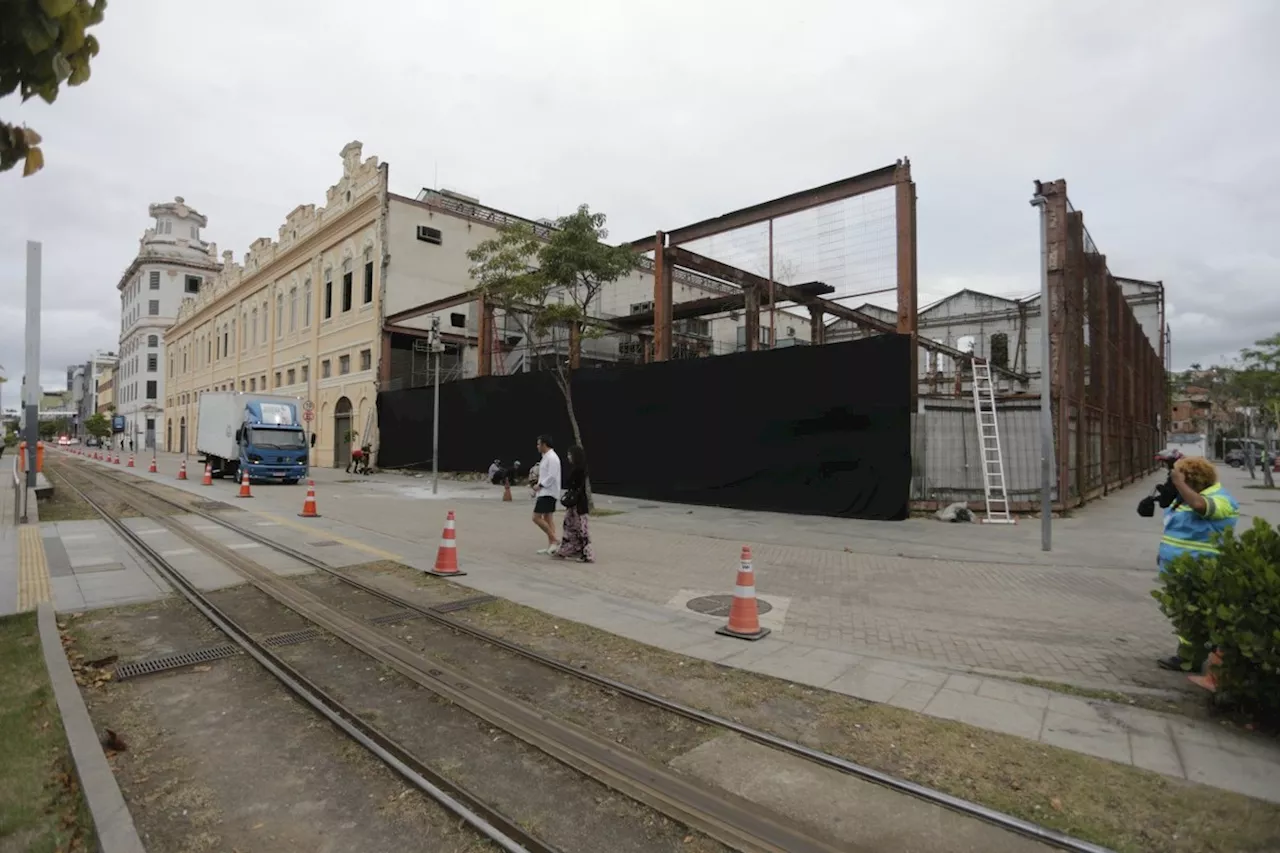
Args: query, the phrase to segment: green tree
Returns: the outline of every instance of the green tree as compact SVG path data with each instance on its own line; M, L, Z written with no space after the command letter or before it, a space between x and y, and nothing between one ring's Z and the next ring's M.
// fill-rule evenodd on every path
M477 290L515 322L531 349L549 334L563 329L568 335L568 359L553 350L553 375L564 399L575 443L585 448L574 407L571 380L573 365L578 363L583 339L600 337L605 330L592 320L589 309L603 287L624 277L635 268L637 257L630 248L606 245L606 215L593 212L584 203L574 213L557 219L544 240L531 225L521 223L505 227L495 237L481 243L468 253Z
M84 426L90 435L102 439L107 438L111 433L111 426L110 422L105 414L100 412L90 415L85 421Z
M52 105L62 85L78 86L90 78L90 59L98 54L100 44L85 30L103 21L107 0L0 0L0 99L18 91L23 102L37 96ZM0 171L6 171L22 160L24 176L30 176L43 167L40 135L30 128L0 121Z

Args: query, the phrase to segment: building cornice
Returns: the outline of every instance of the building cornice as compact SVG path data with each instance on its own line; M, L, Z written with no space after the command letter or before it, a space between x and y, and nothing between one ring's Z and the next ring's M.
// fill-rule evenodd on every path
M141 266L148 264L160 264L207 272L216 272L220 270L222 265L214 258L210 258L207 262L191 258L158 254L149 254L145 255L140 253L129 265L122 274L117 285L117 290L122 291L126 286Z
M244 266L236 264L224 253L225 260L219 275L204 284L191 309L185 303L168 331L173 340L225 310L246 292L273 281L282 274L307 262L332 234L349 229L357 222L380 210L387 174L385 164L379 165L376 158L370 158L353 169L349 160L343 180L329 190L328 198L333 204L349 186L355 198L330 221L323 221L299 238L286 240L284 233L294 224L311 224L323 219L326 208L316 212L312 206L297 206L281 228L282 245L267 238L259 238L246 254ZM205 296L205 288L209 288L210 296ZM259 267L246 272L251 265ZM259 263L265 255L266 263Z

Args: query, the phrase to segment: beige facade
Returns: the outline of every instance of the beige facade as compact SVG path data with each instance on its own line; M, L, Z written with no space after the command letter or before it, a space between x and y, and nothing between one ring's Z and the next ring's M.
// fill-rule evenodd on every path
M97 399L96 412L109 415L117 408L115 387L116 365L109 365L103 368L97 381Z
M248 391L294 396L314 402L312 465L346 464L352 440L376 441L374 405L386 263L383 229L388 169L374 158L361 159L361 144L353 141L342 150L343 176L328 192L324 208L301 204L288 215L275 240L259 238L238 265L226 251L222 268L182 310L165 339L166 403L163 443L170 451L194 453L198 450L197 409L200 396L209 391Z

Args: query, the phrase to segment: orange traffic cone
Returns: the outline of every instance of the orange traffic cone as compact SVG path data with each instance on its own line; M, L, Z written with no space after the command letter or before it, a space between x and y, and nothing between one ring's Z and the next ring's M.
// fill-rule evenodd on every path
M1211 692L1217 692L1216 668L1222 664L1222 658L1219 650L1215 649L1209 656L1203 668L1203 674L1191 675L1187 677L1190 682Z
M202 485L207 486L212 486L212 478L211 463L207 462L202 479Z
M435 565L433 569L426 570L426 573L440 577L453 577L467 574L459 569L457 557L455 525L455 513L450 509L447 516Z
M299 514L300 517L309 518L316 518L321 517L317 510L314 481L309 479L307 493L302 510Z
M242 473L241 484L239 493L236 497L243 498L252 498L253 496L250 489L250 480L248 471L244 470Z
M754 586L754 574L750 546L743 546L740 565L730 611L728 624L717 630L717 634L748 640L757 640L769 635L770 629L760 627L758 609Z
M185 459L181 461L179 470L177 475L177 479L184 481L188 479L187 475Z
M148 469L148 473L157 473L157 461L154 455Z
M135 457L131 454L128 460L126 467L131 468L135 467Z
M113 460L113 464L118 465L120 464L121 458L118 454L114 456Z
M511 502L513 499L510 484L509 482L505 482L504 487L504 491L502 499L503 502Z

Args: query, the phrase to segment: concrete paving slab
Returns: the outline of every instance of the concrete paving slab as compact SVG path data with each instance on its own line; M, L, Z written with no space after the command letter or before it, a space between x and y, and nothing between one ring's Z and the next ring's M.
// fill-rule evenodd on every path
M793 816L801 824L820 830L846 849L908 853L1047 853L1048 847L957 813L733 736L723 736L703 744L671 761L672 767L706 783L718 786L761 806Z
M1280 803L1280 765L1264 756L1232 754L1197 741L1180 739L1177 743L1179 754L1188 779L1272 802Z
M888 700L888 704L908 710L919 712L923 711L941 688L921 682L908 682Z
M1186 774L1172 738L1166 736L1136 732L1130 732L1129 737L1131 757L1134 765L1140 768L1170 776L1185 778Z
M926 714L967 723L983 728L1037 740L1041 729L1045 712L1041 709L1032 708L1012 702L941 688L924 710Z
M983 679L971 676L956 674L951 674L946 680L943 686L950 690L962 693L975 694L983 682Z
M1029 707L1043 709L1048 707L1050 695L1050 690L1024 685L1013 684L995 679L983 679L977 691L977 695L1025 705Z
M1093 703L1077 697L1065 695L1051 691L1048 700L1048 709L1057 713L1073 716L1077 716L1087 720L1093 719L1098 715Z
M867 670L874 673L904 680L910 682L918 682L937 687L942 687L949 677L947 673L939 670L907 664L892 660L874 659L867 659L865 666Z
M857 697L868 701L885 703L909 682L903 679L867 670L864 662L828 684L827 689Z
M74 576L72 561L63 542L56 536L44 537L44 545L50 579Z
M1128 732L1118 726L1108 724L1099 717L1092 721L1086 720L1078 716L1070 716L1049 711L1045 717L1040 739L1043 743L1127 764L1133 764Z
M824 687L834 681L853 667L859 661L854 655L847 655L836 658L826 655L813 653L826 651L817 649L797 654L773 655L759 659L746 668L752 671L802 684L820 687Z

